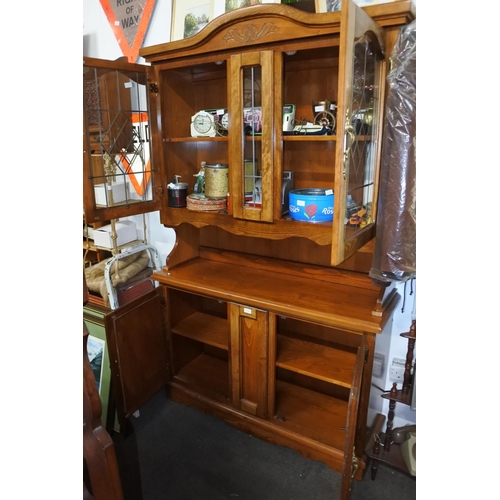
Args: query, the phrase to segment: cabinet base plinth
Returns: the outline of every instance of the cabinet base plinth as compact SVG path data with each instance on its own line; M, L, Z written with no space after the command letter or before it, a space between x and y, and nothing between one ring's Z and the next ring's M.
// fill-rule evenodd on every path
M334 471L342 474L342 469L344 457L343 450L336 449L319 442L286 430L273 423L272 419L267 420L256 417L231 406L210 399L196 392L192 391L173 382L169 382L166 389L168 397L177 403L192 406L202 413L207 413L217 416L233 427L273 444L288 447L296 451L306 458L323 462ZM357 480L362 480L366 464L365 460L358 457L359 467L354 477Z

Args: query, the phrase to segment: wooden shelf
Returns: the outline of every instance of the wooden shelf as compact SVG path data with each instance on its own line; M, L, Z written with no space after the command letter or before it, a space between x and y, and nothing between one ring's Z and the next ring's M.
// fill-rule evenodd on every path
M180 138L173 137L167 138L164 142L178 143L191 142L207 142L205 141L215 142L220 141L225 142L229 141L227 136L217 136L215 137L178 137Z
M348 388L351 388L352 380L352 376L356 359L356 354L326 346L282 335L278 335L277 359L276 366L321 380Z
M411 403L412 393L411 386L407 393L405 393L401 390L397 391L396 395L392 395L389 393L385 393L381 395L382 398L390 400L395 400L396 402L404 404L409 406Z
M388 452L384 448L385 434L381 433L380 437L381 441L380 451L376 458L379 461L396 468L405 473L409 474L407 466L401 451L401 446L393 444Z
M229 373L228 362L205 354L202 354L185 366L174 376L174 380L182 382L191 389L207 394L212 397L228 399L229 395Z
M368 445L365 451L366 456L373 460L383 463L391 467L399 470L406 474L411 475L409 472L402 454L400 445L393 444L388 452L384 449L385 433L379 431L385 419L382 414L377 414L382 418L379 425L376 424L379 432L375 432L379 437L381 441L378 454L373 452L373 440L368 440Z
M173 333L179 335L196 340L209 345L223 349L227 351L229 342L229 323L225 319L199 312L195 312L175 325L172 329Z
M284 135L283 138L284 141L307 141L305 142L314 141L337 141L337 137L334 135L308 135L302 134L304 135Z
M273 422L289 430L342 451L345 440L345 429L347 422L347 413L348 405L345 401L281 381L277 381L276 390L276 417Z

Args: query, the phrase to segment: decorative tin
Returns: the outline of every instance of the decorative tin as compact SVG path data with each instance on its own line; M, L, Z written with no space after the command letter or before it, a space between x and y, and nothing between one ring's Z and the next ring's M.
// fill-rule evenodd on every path
M334 194L333 189L313 188L291 190L289 194L289 214L294 220L313 222L333 221Z
M219 163L213 164L206 163L205 168L205 197L216 199L226 198L228 190L228 164Z
M202 194L192 194L187 197L187 209L195 211L218 211L227 208L227 198L221 199L211 199L207 198Z

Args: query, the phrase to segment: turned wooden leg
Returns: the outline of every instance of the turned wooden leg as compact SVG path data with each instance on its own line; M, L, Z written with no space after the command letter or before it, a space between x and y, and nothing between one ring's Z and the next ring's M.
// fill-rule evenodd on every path
M388 452L391 446L392 438L393 421L395 413L396 400L391 398L389 401L389 410L387 420L386 433L384 445L384 450ZM390 397L396 397L397 393L397 383L393 383L390 393Z
M373 448L373 455L375 456L372 458L371 471L371 480L375 480L378 468L378 460L374 458L376 456L378 456L380 451L380 440L378 436L376 436L375 441Z

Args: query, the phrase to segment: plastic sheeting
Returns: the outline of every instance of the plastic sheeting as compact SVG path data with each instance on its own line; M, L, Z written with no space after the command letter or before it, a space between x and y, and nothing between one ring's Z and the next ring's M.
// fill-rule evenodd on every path
M391 69L387 77L387 82L389 87L386 105L382 147L379 196L374 255L370 275L374 280L387 283L404 281L416 277L416 19L401 30L391 55Z

